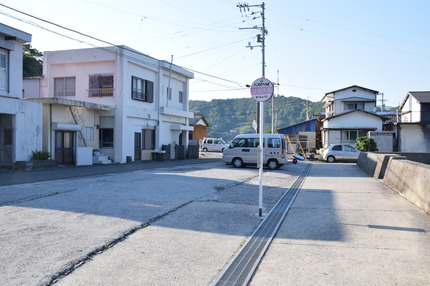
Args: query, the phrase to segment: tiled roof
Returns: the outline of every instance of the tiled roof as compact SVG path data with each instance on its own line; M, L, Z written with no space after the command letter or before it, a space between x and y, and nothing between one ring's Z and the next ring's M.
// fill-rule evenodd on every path
M430 103L430 91L418 91L414 92L409 92L409 94L413 96L415 98L421 103Z
M392 123L398 123L396 122L401 121L401 116L394 112L387 112L385 113L377 113L380 115L384 117L383 125L384 123L384 125Z

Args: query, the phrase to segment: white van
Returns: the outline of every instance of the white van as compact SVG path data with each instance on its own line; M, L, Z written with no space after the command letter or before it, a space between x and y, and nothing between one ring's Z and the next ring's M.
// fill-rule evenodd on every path
M203 138L200 144L200 151L207 152L215 151L216 152L221 152L225 149L229 147L229 145L221 138L205 138L207 137Z
M229 147L223 151L222 161L228 165L232 164L236 168L244 167L246 165L257 165L257 158L259 142L259 134L243 134L235 137ZM270 169L277 169L284 165L286 161L286 145L284 135L280 134L263 134L264 148L263 164Z

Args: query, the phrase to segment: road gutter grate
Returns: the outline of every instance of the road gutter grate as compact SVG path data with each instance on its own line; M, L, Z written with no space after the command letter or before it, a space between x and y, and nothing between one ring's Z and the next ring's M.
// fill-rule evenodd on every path
M211 285L213 286L230 285L247 285L251 279L255 271L288 212L301 187L303 182L311 168L311 164L307 163L299 176L292 185L272 209L243 246L234 258L230 262L228 266L224 270L214 281Z

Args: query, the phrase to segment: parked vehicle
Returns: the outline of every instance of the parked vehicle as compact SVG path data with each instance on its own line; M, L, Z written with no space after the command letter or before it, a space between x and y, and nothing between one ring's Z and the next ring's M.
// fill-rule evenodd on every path
M239 168L249 165L257 165L257 158L259 142L259 134L243 134L235 137L229 147L223 151L222 161L228 165L232 164L234 167ZM270 169L277 169L284 165L286 161L286 145L284 137L282 134L264 134L263 137L263 156L263 164Z
M221 138L205 138L207 137L203 138L201 143L200 146L200 150L204 152L221 152L225 149L229 147L229 145Z
M336 161L357 161L360 153L356 148L348 144L331 144L323 151L322 156L323 160L332 163Z

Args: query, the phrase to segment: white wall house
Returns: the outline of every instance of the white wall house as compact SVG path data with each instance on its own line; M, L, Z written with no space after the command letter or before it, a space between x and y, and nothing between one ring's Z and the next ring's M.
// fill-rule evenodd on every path
M0 24L0 167L13 167L17 161L28 161L32 155L32 151L38 151L42 149L42 105L38 103L23 100L22 90L23 60L23 43L31 42L31 35L27 33L5 25Z
M398 152L430 152L430 91L417 91L415 92L408 92L408 93L400 106L401 114L401 122L396 122L397 140Z
M188 143L188 132L193 128L188 126L188 120L194 116L189 110L188 101L189 79L193 79L193 74L182 68L164 61L157 60L125 46L112 46L108 47L44 52L44 78L40 81L38 92L32 87L32 92L25 92L30 97L38 97L31 100L44 102L44 126L54 126L44 134L44 147L49 148L57 155L56 147L60 141L64 146L62 152L67 151L66 145L75 144L75 149L85 147L99 150L115 162L123 163L130 160L150 160L154 151L161 150L163 145L174 144L182 146L181 150L186 150ZM65 137L72 137L70 143L65 142Z
M322 134L322 142L324 148L330 144L349 143L354 144L357 138L364 136L370 131L382 131L383 120L380 116L376 114L376 103L378 91L372 90L355 85L346 88L326 93L321 101L325 103L326 117L323 121Z

